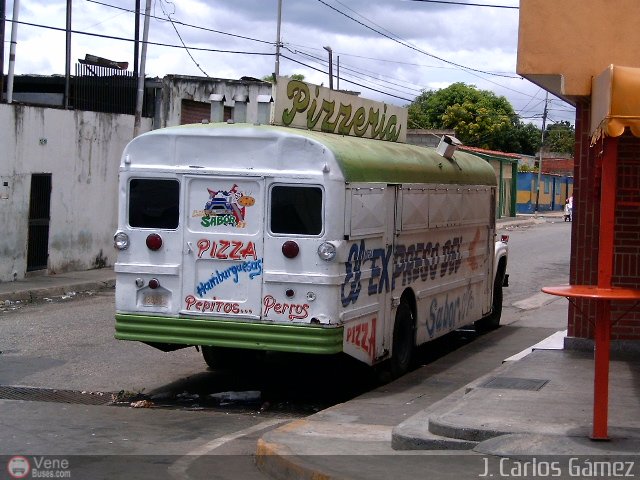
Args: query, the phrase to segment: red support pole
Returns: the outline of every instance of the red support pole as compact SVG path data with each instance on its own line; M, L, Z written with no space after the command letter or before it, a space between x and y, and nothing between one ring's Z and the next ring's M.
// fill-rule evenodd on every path
M615 212L616 204L618 149L618 138L606 137L604 141L604 145L602 166L600 205L598 269L598 287L603 288L610 288L613 271L614 241Z
M611 288L613 275L615 211L617 182L618 138L606 137L604 140L600 200L600 220L598 266L598 288ZM608 387L610 352L611 320L611 301L602 299L598 301L594 335L595 344L594 361L595 365L594 386L594 403L592 440L607 440L608 406Z
M597 303L597 316L595 325L594 378L594 396L593 419L593 427L591 439L596 440L608 440L608 392L609 376L611 317L611 305L609 300L599 300Z

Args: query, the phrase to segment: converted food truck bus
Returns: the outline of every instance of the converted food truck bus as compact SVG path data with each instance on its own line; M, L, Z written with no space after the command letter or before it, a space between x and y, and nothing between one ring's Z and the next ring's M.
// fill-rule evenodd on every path
M507 258L506 244L495 239L496 178L492 166L476 156L458 150L450 160L430 148L270 125L210 124L166 128L146 133L131 141L122 155L118 229L113 239L119 251L116 265L116 335L117 339L143 342L166 351L188 346L201 347L206 361L212 366L235 360L252 350L331 354L342 352L370 365L386 361L396 377L408 370L415 347L468 324L493 327L499 323Z

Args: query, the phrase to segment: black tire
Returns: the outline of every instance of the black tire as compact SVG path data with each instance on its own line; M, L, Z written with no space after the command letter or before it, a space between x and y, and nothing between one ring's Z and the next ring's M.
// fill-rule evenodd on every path
M250 350L246 350L234 348L230 348L209 346L201 346L203 358L207 365L213 369L241 369L250 365L256 358L256 352Z
M490 314L474 323L477 331L490 331L498 328L500 324L503 301L503 292L504 272L499 271L495 279L493 293L492 310Z
M411 367L413 360L415 346L414 329L414 321L412 311L407 303L403 302L398 306L396 313L393 334L392 356L390 362L390 370L393 378L398 378L406 373Z

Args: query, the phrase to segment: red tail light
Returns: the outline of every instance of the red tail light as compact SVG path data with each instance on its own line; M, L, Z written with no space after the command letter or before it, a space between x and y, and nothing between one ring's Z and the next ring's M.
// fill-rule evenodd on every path
M155 233L153 233L148 235L146 239L146 244L149 249L155 251L159 250L162 246L163 243L162 238L159 234Z
M299 248L298 244L294 241L286 241L282 246L282 252L284 256L291 259L291 258L295 258L299 253Z
M505 243L508 243L509 239L509 235L501 235L501 241Z

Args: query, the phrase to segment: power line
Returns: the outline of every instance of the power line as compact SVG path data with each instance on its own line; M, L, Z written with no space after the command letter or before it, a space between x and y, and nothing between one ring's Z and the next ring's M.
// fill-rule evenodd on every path
M216 49L200 47L187 47L192 50L216 53L224 53L248 55L269 56L273 56L276 54L269 52L258 52L231 50ZM110 35L89 32L77 30L70 30L71 33L81 35L107 39L130 42L134 42L134 39ZM16 24L64 32L68 31L64 28L51 26L29 22L15 20L9 19L4 20ZM157 42L148 41L147 44L157 46L172 48L177 48L184 49L184 45L176 45Z
M166 15L170 22L180 41L184 47L186 52L189 56L198 69L207 77L209 76L195 59L190 52L178 30L171 16L173 14L169 14L165 11L163 3L164 0L160 0L160 6L164 14ZM173 5L174 11L175 14L175 4L167 0L167 3Z
M348 67L341 64L340 67L341 71L347 71L359 78L364 77L363 80L369 79L369 81L377 85L382 86L374 80L398 87L404 88L404 90L399 90L392 87L385 87L398 92L408 94L412 94L411 90L420 94L420 90L407 87L403 85L386 80L377 78L373 76L353 68ZM324 59L316 56L309 53L297 50L293 51L286 47L288 51L294 54L302 55L310 58L320 63L324 64L329 63Z
M410 0L415 1L427 3L432 3L453 5L460 6L469 6L484 7L506 9L519 9L519 7L515 6L498 5L473 3L459 2L443 0Z
M396 95L380 90L358 83L345 77L340 76L340 79L357 86L386 95L403 100L408 102L412 102L414 100L409 99ZM287 56L283 55L281 56L293 62L311 69L323 73L327 73L320 69L304 63Z
M250 37L212 29L196 25L185 23L174 19L170 20L152 15L150 15L150 18L161 21L174 23L179 25L201 30L222 35L224 35L270 45L275 46L275 42L258 39ZM129 9L109 4L96 0L85 0L88 2L132 13L136 11Z
M348 18L366 28L386 38L422 54L436 59L464 70L481 73L483 74L509 78L519 78L517 77L493 73L486 71L473 68L462 65L427 52L404 41L397 39L366 24L343 12L331 5L330 5L323 0L316 0L319 2L338 13Z
M176 28L176 24L181 25L214 33L224 35L271 45L275 45L275 42L266 41L246 36L238 35L225 32L178 21L169 17L169 20L155 16L150 17L165 22L169 21L178 35L183 45L187 52L191 57L192 60L203 73L208 76L200 67L191 54ZM108 4L97 0L86 0L86 1L108 7L133 13L133 10ZM473 74L469 67L459 66L453 62L449 62L438 57L430 55L427 52L423 52L427 55L455 66L457 68L463 68L470 74L476 76L478 75ZM487 82L492 83L503 88L527 96L531 96L482 77L478 77ZM392 40L400 43L416 50L421 52L421 50L414 46L391 37L380 32L377 32ZM511 75L503 75L499 73L478 70L478 71L489 75L502 76L508 78L518 78ZM343 13L324 2L320 2L341 13ZM363 18L367 18L355 12L352 8L346 7ZM452 68L450 67L442 67L434 66L430 68ZM378 61L390 61L385 59L374 59ZM195 51L196 47L188 47ZM342 5L345 5L338 0L335 0ZM353 20L366 26L357 20L353 19ZM353 17L347 15L348 19ZM211 51L218 51L216 50L208 50ZM355 54L354 57L358 57Z

